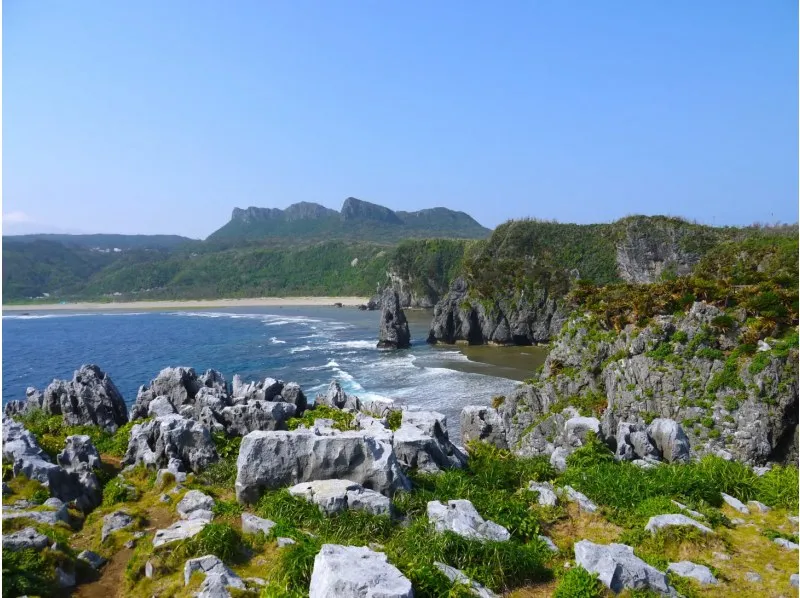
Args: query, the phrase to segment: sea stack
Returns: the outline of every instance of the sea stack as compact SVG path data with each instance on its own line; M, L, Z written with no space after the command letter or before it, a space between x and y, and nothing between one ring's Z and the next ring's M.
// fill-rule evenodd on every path
M410 347L410 334L408 324L404 313L400 305L399 297L396 291L391 288L387 288L383 293L381 299L381 315L379 333L378 348L385 349L407 348Z

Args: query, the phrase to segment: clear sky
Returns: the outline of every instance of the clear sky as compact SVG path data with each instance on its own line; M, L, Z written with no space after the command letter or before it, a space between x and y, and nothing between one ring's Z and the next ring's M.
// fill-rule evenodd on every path
M173 233L202 238L226 222L235 206L283 207L300 200L338 208L348 195L406 211L439 205L464 210L490 228L510 218L533 217L583 223L612 220L631 213L679 215L715 225L798 219L798 8L796 0L547 1L385 0L169 0L44 2L5 0L3 4L3 232L42 230L136 233Z

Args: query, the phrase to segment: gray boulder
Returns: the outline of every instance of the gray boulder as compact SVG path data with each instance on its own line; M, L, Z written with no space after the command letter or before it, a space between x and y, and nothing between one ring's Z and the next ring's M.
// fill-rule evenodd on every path
M586 496L568 485L563 487L563 495L571 502L577 503L580 510L584 512L593 513L598 512L599 507Z
M778 537L773 539L773 542L777 545L788 550L798 550L800 547L800 545L785 538Z
M747 503L748 508L757 511L755 512L766 513L772 509L765 504L755 500L752 500Z
M373 551L366 547L344 546L329 544L324 544L315 559L309 590L309 598L412 598L414 594L411 583L399 570L388 562L385 554Z
M695 528L704 534L714 534L713 530L706 526L683 514L665 514L651 517L645 527L645 530L654 534L658 531L667 527L690 526Z
M285 402L272 402L264 400L255 400L247 403L226 407L220 411L220 415L227 434L243 436L253 431L260 430L270 431L286 428L286 420L296 415L296 408L294 404Z
M790 586L794 588L796 588L800 587L800 575L798 574L792 574L790 577Z
M381 349L389 349L406 348L410 347L410 333L407 320L403 310L400 305L400 301L397 292L391 288L387 288L384 292L381 298L381 315L377 347Z
M569 455L571 451L565 448L561 447L557 447L552 451L550 458L550 464L559 472L564 472L567 468L567 464L566 460Z
M466 446L469 442L474 440L483 441L502 449L508 449L502 418L496 409L486 406L467 406L462 409L460 416L460 423L462 444Z
M50 541L48 537L40 533L35 529L31 527L26 527L16 532L2 536L2 546L4 550L21 551L19 550L31 549L39 551L50 545Z
M175 408L171 402L165 396L160 396L150 401L148 408L148 416L153 418L175 414L176 412Z
M189 490L177 505L176 509L182 519L204 518L211 519L207 516L213 509L215 502L213 498L197 490Z
M617 427L616 442L617 446L616 451L616 456L617 460L631 461L639 459L645 460L649 459L653 459L657 460L661 458L661 453L651 440L647 433L646 427L642 424L626 422L620 422Z
M295 416L300 418L307 407L307 399L300 386L294 382L285 383L280 395L273 400L280 401L294 405L295 409Z
M204 518L194 518L190 519L185 519L178 521L166 528L155 532L153 539L153 547L157 547L195 536L210 522L210 519Z
M111 433L128 421L127 408L123 399L110 377L95 365L84 365L75 372L71 381L55 380L45 389L41 405L51 415L62 415L66 424L71 426L96 425Z
M103 524L101 534L101 542L104 542L109 536L115 532L132 526L134 522L133 517L124 511L116 511L103 517Z
M89 550L84 550L78 554L77 558L87 563L91 567L96 570L100 569L103 565L107 562L106 559L94 552Z
M391 496L396 490L410 488L409 483L401 469L390 444L384 440L369 436L361 432L345 432L329 436L320 436L309 431L299 430L294 432L278 431L270 432L260 431L252 432L243 438L237 462L236 496L240 503L253 503L258 499L263 490L277 488L309 481L332 479L346 479L360 484L366 488Z
M100 456L88 435L74 435L65 438L65 448L57 457L58 464L67 472L78 476L79 482L84 489L83 495L78 500L78 506L84 511L98 506L102 499L102 487L94 471L101 466Z
M27 507L34 506L26 501L19 501L13 505L3 506L2 516L2 520L22 519L26 519L46 525L55 525L60 522L66 523L70 524L70 518L66 504L58 498L52 497L45 501L41 509L31 510L26 510Z
M316 404L325 405L329 407L358 411L360 404L358 397L349 395L342 389L338 380L332 380L325 394L318 394L315 400Z
M506 541L510 539L510 534L507 529L494 522L484 520L469 500L451 500L445 505L438 501L430 501L427 505L427 515L435 530L440 533L448 531L472 540L485 541Z
M123 463L125 465L143 464L148 467L159 469L166 467L172 458L179 459L185 467L194 472L200 472L219 458L208 428L193 420L177 415L168 415L135 425L131 429L129 444Z
M399 463L406 469L417 469L425 472L434 473L443 469L460 468L466 464L467 458L449 439L445 416L439 413L430 411L403 411L402 426L394 433L392 444Z
M624 589L646 589L666 595L674 596L675 592L668 584L666 575L648 564L635 555L632 548L626 545L613 543L606 545L596 544L587 540L581 540L574 545L574 549L576 564L582 567L591 573L597 574L600 581L615 593L619 593Z
M345 510L362 510L374 515L389 515L391 511L391 502L389 498L377 492L365 488L359 484L346 480L332 479L300 483L288 489L291 496L298 496L318 506L323 513L330 514Z
M188 585L193 574L199 573L205 576L196 596L203 598L222 598L232 596L227 588L235 588L241 590L247 589L244 581L217 557L212 554L188 560L184 567L184 585Z
M682 427L674 420L663 418L655 418L647 428L648 435L652 442L660 452L664 460L669 463L678 462L688 462L690 455L690 451L689 440Z
M718 581L708 567L694 563L690 561L679 561L681 562L671 563L668 566L667 571L683 577L691 578L704 585L718 584Z
M265 535L269 535L276 523L270 520L259 517L250 513L242 513L241 518L242 532L246 534L255 534L262 531Z
M549 482L538 482L530 481L528 487L529 491L533 491L538 493L538 497L537 501L540 506L556 506L557 502L557 496L553 485Z
M735 510L741 513L745 514L749 514L749 509L740 501L734 497L726 493L722 493L722 497L725 503Z

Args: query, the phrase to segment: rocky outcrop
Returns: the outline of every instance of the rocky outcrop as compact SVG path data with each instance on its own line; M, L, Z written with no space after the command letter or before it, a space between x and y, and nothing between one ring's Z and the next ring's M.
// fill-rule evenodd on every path
M712 325L723 313L711 305L697 301L685 315L655 317L644 327L629 325L620 331L608 330L589 314L573 318L556 339L535 384L525 385L507 396L498 409L509 448L522 456L549 455L559 448L569 449L562 440L567 420L577 415L588 416L592 408L600 421L599 435L623 460L680 462L708 454L720 454L754 465L791 462L797 458L798 388L797 347L757 352L743 351L741 333L744 315L739 320L727 316L724 329Z
M702 585L711 585L719 583L708 567L688 561L673 562L668 565L667 571L679 576L693 579Z
M346 479L360 484L366 488L388 495L401 488L408 488L409 484L399 465L390 442L358 432L347 432L321 437L311 431L300 430L293 432L280 431L270 432L258 431L250 433L243 438L237 462L236 495L241 503L254 503L264 490L311 481L331 479Z
M51 415L62 415L66 424L70 426L96 425L111 433L128 421L127 408L123 399L110 377L101 370L98 365L82 365L74 374L72 380L54 380L45 390L43 394L32 388L27 388L25 401L11 401L4 410L7 416L25 412L34 409L41 409Z
M596 574L601 582L615 593L619 593L626 589L650 590L665 595L673 596L677 595L668 583L666 575L649 565L645 561L634 555L633 548L627 545L614 543L606 545L596 544L587 540L581 540L574 545L575 563L590 572Z
M507 529L495 522L484 520L469 500L450 500L446 505L438 501L430 501L427 505L427 516L437 533L451 532L471 540L486 541L506 541L510 539L510 534Z
M246 534L256 534L260 532L268 536L277 523L270 520L259 517L250 513L242 513L241 520L241 524L242 532Z
M405 314L400 306L398 295L393 289L386 289L383 294L381 300L381 315L377 348L389 349L408 348L410 345L410 333Z
M150 402L159 397L165 397L172 405L175 411L180 412L182 405L193 404L196 396L204 388L209 389L209 394L224 399L228 397L227 386L223 375L214 370L209 370L199 377L193 368L187 367L170 367L162 370L150 384L140 388L130 414L131 420L148 417Z
M497 598L496 594L481 584L475 581L470 578L460 570L440 562L434 562L434 566L452 582L469 588L469 592L478 598Z
M191 419L184 418L180 415L167 415L135 425L131 430L128 448L123 462L124 466L141 464L156 469L167 468L171 459L178 459L186 469L198 473L219 458L208 428Z
M330 383L326 393L316 395L315 404L324 405L329 407L368 414L377 417L385 417L388 413L394 409L394 402L390 399L375 397L367 399L362 399L355 395L347 394L342 388L338 380L333 379Z
M706 526L682 514L666 514L651 517L645 527L645 530L654 534L663 528L687 526L695 528L704 534L713 534L713 530Z
M98 506L102 499L102 487L95 473L95 469L101 466L100 456L88 435L75 435L66 437L64 450L57 457L57 462L65 471L78 477L79 484L83 487L84 491L78 502L79 507L85 511Z
M118 531L131 527L135 522L134 518L129 514L120 510L104 516L101 534L101 542L104 542L112 534Z
M39 446L34 436L20 424L6 417L3 422L3 460L12 464L14 475L24 475L29 479L37 481L47 488L52 495L65 502L76 501L80 509L87 510L97 505L97 493L99 484L93 473L83 475L66 469L50 461L49 457Z
M35 529L31 527L27 527L13 533L2 535L2 546L4 550L18 551L29 549L40 551L50 545L50 539L46 536L40 533Z
M347 546L324 544L315 559L309 589L309 598L362 598L369 596L384 598L412 598L414 594L411 583L398 569L389 563L384 553L374 551L366 547Z
M460 424L462 445L466 446L471 441L482 441L502 449L507 449L506 435L501 416L496 409L486 406L467 406L462 409L460 416Z
M273 430L286 429L286 420L296 415L296 406L290 403L278 402L272 402L264 400L256 400L243 404L235 405L223 408L220 413L220 418L227 434L242 436L257 430Z
M533 296L520 297L515 300L480 301L470 296L467 283L463 278L454 280L447 295L436 305L427 342L451 344L464 341L469 344L527 345L547 342L558 333L566 319L566 312L561 302L543 290Z

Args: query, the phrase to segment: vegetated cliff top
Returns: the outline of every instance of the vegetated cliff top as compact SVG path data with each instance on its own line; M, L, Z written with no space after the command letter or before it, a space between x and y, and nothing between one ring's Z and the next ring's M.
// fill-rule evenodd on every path
M380 205L349 197L344 202L340 213L315 203L304 202L293 204L285 209L250 207L246 209L234 208L230 221L209 236L212 241L226 240L285 239L297 241L344 239L382 242L413 238L433 237L479 239L487 237L491 231L481 225L466 213L440 207L413 212L395 211Z

